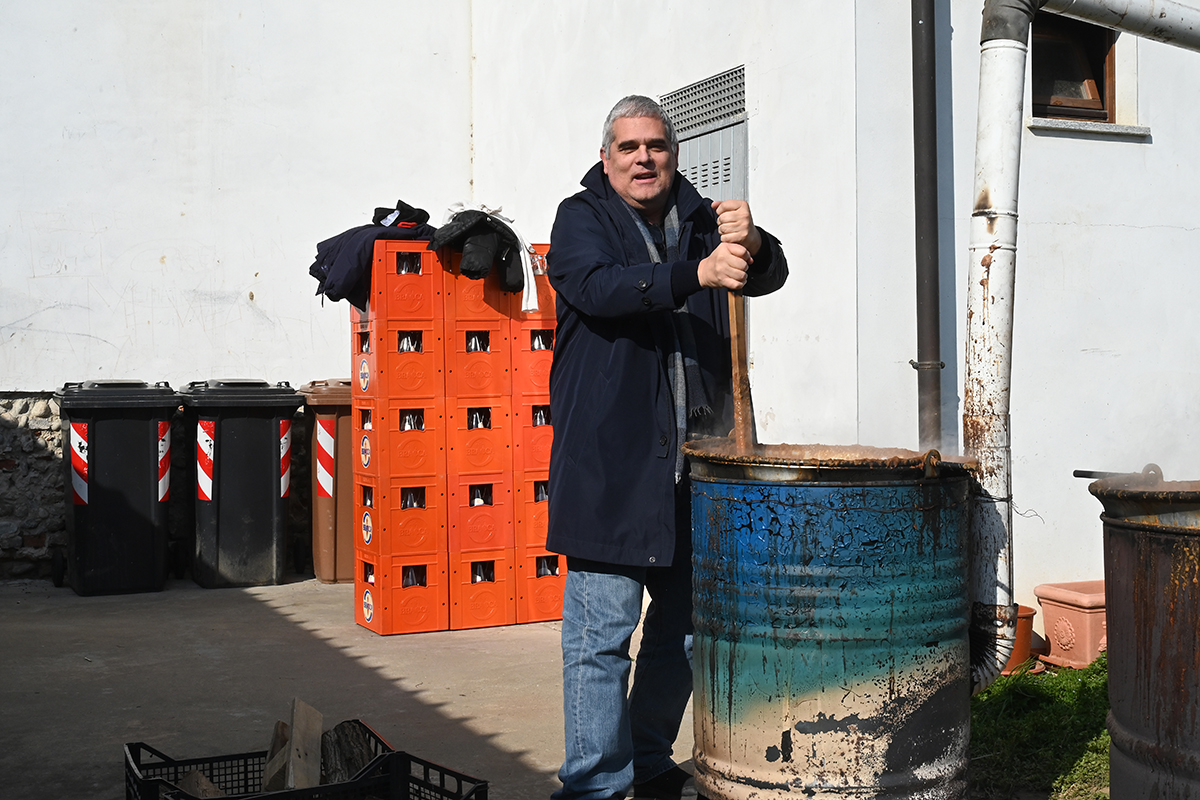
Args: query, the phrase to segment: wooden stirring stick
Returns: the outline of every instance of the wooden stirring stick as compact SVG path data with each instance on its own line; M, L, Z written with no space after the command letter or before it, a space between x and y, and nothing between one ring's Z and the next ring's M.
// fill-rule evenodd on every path
M745 301L743 295L730 292L729 297L729 314L731 341L732 371L732 385L734 401L734 439L738 455L749 455L754 447L753 415L749 380L745 322Z

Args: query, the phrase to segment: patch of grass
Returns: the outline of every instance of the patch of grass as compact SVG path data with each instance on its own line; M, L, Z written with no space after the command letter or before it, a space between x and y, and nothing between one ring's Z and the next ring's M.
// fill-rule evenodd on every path
M998 679L992 686L972 699L970 751L972 798L988 800L1045 796L1054 800L1091 800L1107 797L1109 736L1104 724L1109 705L1106 655L1102 654L1095 662L1083 670L1049 668L1039 675L1026 671Z

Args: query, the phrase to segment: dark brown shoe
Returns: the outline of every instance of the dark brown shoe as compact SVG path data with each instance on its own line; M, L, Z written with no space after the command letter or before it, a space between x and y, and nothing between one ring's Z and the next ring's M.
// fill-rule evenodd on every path
M647 781L640 783L635 783L633 787L633 797L637 800L678 800L697 797L693 777L679 766L675 766L665 772Z

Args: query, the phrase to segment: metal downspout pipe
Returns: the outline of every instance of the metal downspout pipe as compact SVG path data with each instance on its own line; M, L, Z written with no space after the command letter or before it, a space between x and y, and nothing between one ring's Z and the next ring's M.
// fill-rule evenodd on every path
M1017 230L1017 203L1027 43L1038 0L984 0L973 214L970 221L966 359L964 390L963 437L966 453L978 461L976 497L971 516L970 632L972 688L977 693L994 681L1009 660L1015 643L1017 608L1013 597L1011 471L1011 452L1009 432L1009 396Z
M985 0L982 27L978 123L973 210L970 224L966 360L963 424L964 449L979 462L977 495L971 521L971 664L973 691L978 692L991 683L1007 663L1013 649L1017 608L1013 598L1011 471L1009 427L1009 397L1016 252L1019 165L1024 111L1024 85L1030 26L1037 8L1192 50L1200 50L1200 9L1172 0Z
M941 448L941 371L944 367L940 356L939 269L936 68L936 43L934 13L934 0L912 0L912 56L915 230L917 337L917 359L909 363L917 371L919 441L921 451Z

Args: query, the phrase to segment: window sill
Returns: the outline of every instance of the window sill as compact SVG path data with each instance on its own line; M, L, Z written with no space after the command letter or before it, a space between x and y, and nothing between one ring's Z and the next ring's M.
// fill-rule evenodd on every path
M1026 120L1026 127L1033 132L1046 131L1078 133L1107 138L1141 140L1149 140L1151 136L1150 127L1114 124L1084 120L1073 120L1033 117Z

